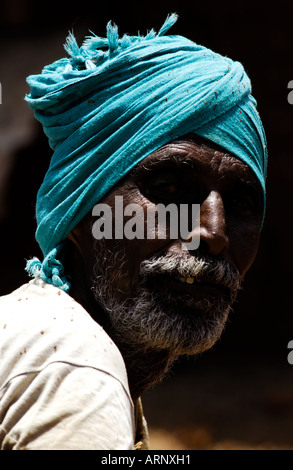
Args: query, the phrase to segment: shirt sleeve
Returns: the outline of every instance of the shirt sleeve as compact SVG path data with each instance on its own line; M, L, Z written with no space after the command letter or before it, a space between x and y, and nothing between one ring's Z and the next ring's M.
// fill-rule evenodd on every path
M49 363L42 371L21 374L11 379L6 385L0 401L1 423L0 434L1 450L18 450L22 449L37 450L133 450L134 446L133 437L133 418L128 396L119 380L101 370L91 367L82 366L61 362Z

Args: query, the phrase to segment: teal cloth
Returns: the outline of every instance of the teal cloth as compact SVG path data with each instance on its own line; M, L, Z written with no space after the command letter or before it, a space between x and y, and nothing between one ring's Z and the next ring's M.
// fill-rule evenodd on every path
M36 238L44 254L44 261L32 260L27 264L30 274L40 276L47 281L67 290L69 285L58 257L58 252L65 238L77 224L110 189L138 163L152 152L172 140L191 132L207 138L247 163L256 175L262 187L265 201L265 185L267 162L266 138L251 90L250 80L241 64L178 35L165 35L178 18L174 13L168 17L158 33L152 30L145 36L124 36L119 38L117 26L110 22L107 26L107 37L103 38L93 35L85 39L83 45L79 48L73 35L69 35L65 46L68 56L45 67L41 74L29 76L30 93L25 97L40 122L54 151L49 168L37 196L36 214L37 222Z

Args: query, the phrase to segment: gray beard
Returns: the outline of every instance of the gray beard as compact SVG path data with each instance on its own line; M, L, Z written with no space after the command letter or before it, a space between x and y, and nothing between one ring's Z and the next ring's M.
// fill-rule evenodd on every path
M124 256L122 252L114 254L109 252L105 257L105 248L100 240L96 245L96 261L94 269L93 292L97 301L108 314L111 325L111 336L118 346L123 345L124 351L128 346L130 354L142 354L148 351L167 351L172 360L182 355L196 355L212 347L222 334L233 303L241 286L239 273L223 260L216 260L210 257L201 256L197 258L188 254L177 256L173 254L159 257L154 257L141 263L140 270L140 280L135 290L135 297L122 302L117 297L119 282L123 277ZM222 296L211 297L197 300L187 295L178 295L169 290L160 287L160 277L163 273L175 277L196 277L202 281L216 281L229 288L231 294L229 298ZM150 284L151 279L156 279L155 284Z

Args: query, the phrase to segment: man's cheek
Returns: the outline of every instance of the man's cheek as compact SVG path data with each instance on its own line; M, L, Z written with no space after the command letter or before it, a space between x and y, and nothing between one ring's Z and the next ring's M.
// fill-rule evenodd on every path
M241 245L241 249L234 249L235 256L232 255L234 265L238 270L242 279L243 279L246 274L252 265L256 257L257 253L258 244L252 240L251 241Z

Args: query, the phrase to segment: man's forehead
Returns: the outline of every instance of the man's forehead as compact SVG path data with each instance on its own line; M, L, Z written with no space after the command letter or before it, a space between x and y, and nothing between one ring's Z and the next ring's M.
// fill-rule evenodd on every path
M246 163L215 144L197 136L193 135L189 135L178 139L174 140L156 150L137 165L135 173L139 175L142 171L155 170L162 170L165 168L174 168L175 170L184 169L192 169L200 171L200 173L214 173L221 177L225 175L232 175L241 179L253 182L258 185L258 181L253 172Z

